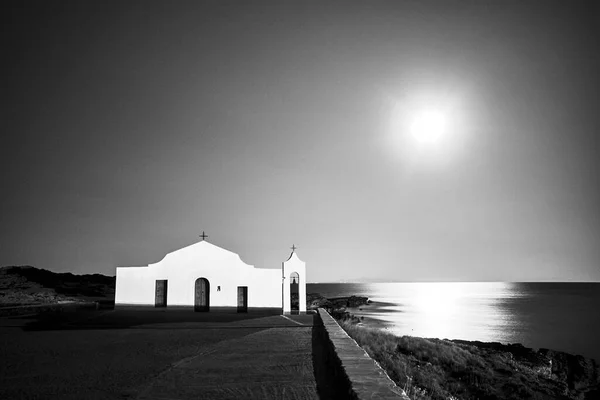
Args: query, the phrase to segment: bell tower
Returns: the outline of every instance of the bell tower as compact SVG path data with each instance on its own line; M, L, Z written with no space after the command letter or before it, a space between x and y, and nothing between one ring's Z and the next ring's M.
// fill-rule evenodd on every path
M292 285L297 285L298 291L298 312L302 314L306 314L306 263L300 260L295 252L296 247L292 245L292 252L288 260L282 263L282 281L283 289L282 308L283 314L292 314Z

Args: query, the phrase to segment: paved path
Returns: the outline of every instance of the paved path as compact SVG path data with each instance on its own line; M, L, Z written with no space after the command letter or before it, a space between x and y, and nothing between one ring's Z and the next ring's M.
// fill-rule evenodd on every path
M207 348L198 354L181 361L160 375L137 397L141 400L202 399L318 399L317 388L313 370L311 337L312 325L312 316L294 316L292 319L303 324L292 327L268 329L242 337L221 342Z
M138 399L317 399L317 384L322 398L335 398L335 388L330 387L328 378L321 372L315 380L313 357L317 345L313 328L314 315L298 315L285 318L279 315L197 313L174 310L160 311L119 311L83 313L63 313L34 318L0 318L0 398L30 398L72 400L84 398L101 400Z

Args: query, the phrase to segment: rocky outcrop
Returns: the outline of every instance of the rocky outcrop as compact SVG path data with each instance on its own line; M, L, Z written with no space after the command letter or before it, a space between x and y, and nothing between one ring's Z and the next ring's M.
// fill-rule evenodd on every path
M84 301L90 298L114 298L115 278L98 274L88 275L76 275L69 273L58 273L29 266L0 267L0 307L6 307L28 305L53 304L76 301Z
M316 310L319 308L331 308L332 304L330 300L318 293L307 293L307 310Z
M340 320L350 320L358 323L360 319L352 315L348 308L356 308L370 303L368 297L358 296L339 297L333 298L327 298L317 293L309 293L307 296L307 310L316 310L319 308L325 309L333 318Z
M567 353L542 348L537 353L550 361L550 375L551 379L566 383L568 393L576 394L582 392L586 393L588 397L583 398L589 398L593 394L600 394L600 365L596 360L587 358L580 355L574 355Z
M504 357L511 370L518 372L527 372L537 377L535 384L538 392L546 393L551 398L559 398L555 396L562 396L569 399L600 399L600 365L596 360L559 351L541 348L537 351L519 344L503 344L495 342L488 342L452 340L452 342L471 349L473 353L483 354L487 359L500 355Z
M368 297L358 296L349 296L343 297L327 298L317 293L309 293L307 296L307 309L315 310L319 308L324 308L329 312L332 310L344 310L347 308L355 308L364 305L369 304L369 300Z

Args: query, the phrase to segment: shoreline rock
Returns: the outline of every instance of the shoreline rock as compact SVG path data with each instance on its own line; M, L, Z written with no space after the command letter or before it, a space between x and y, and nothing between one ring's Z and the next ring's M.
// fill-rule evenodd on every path
M317 308L334 309L339 309L354 308L371 303L368 297L360 296L349 296L329 298L325 297L318 293L307 293L307 309L316 310Z
M365 305L370 304L368 297L362 296L348 296L328 298L318 293L307 293L307 310L315 310L318 308L324 308L335 318L341 320L350 320L354 322L360 322L361 320L346 309L351 308L356 308ZM294 304L294 300L292 297L292 304Z
M526 347L519 343L508 343L472 341L456 339L421 338L415 337L436 344L442 345L446 343L456 345L470 353L479 357L499 360L498 370L502 374L524 374L535 377L535 390L532 386L528 395L533 395L532 399L542 398L587 400L592 399L600 399L600 364L597 360L556 350L542 348L536 349ZM330 313L335 318L342 321L349 321L353 326L362 320L346 311L342 313ZM403 355L412 359L414 354L399 350ZM413 360L419 365L424 361ZM427 362L423 365L431 367L431 363ZM376 328L370 328L375 331L380 331ZM392 335L398 338L402 336Z

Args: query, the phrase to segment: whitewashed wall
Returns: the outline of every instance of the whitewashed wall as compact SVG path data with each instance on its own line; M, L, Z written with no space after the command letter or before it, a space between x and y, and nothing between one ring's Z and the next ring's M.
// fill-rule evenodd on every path
M244 263L237 254L203 241L168 254L160 262L143 267L118 267L116 271L116 285L115 304L120 305L154 305L156 280L168 280L167 299L167 306L194 306L195 279L206 278L210 284L210 307L237 307L237 286L248 286L248 307L282 307L282 282L280 269L259 269ZM216 290L220 285L220 291Z

